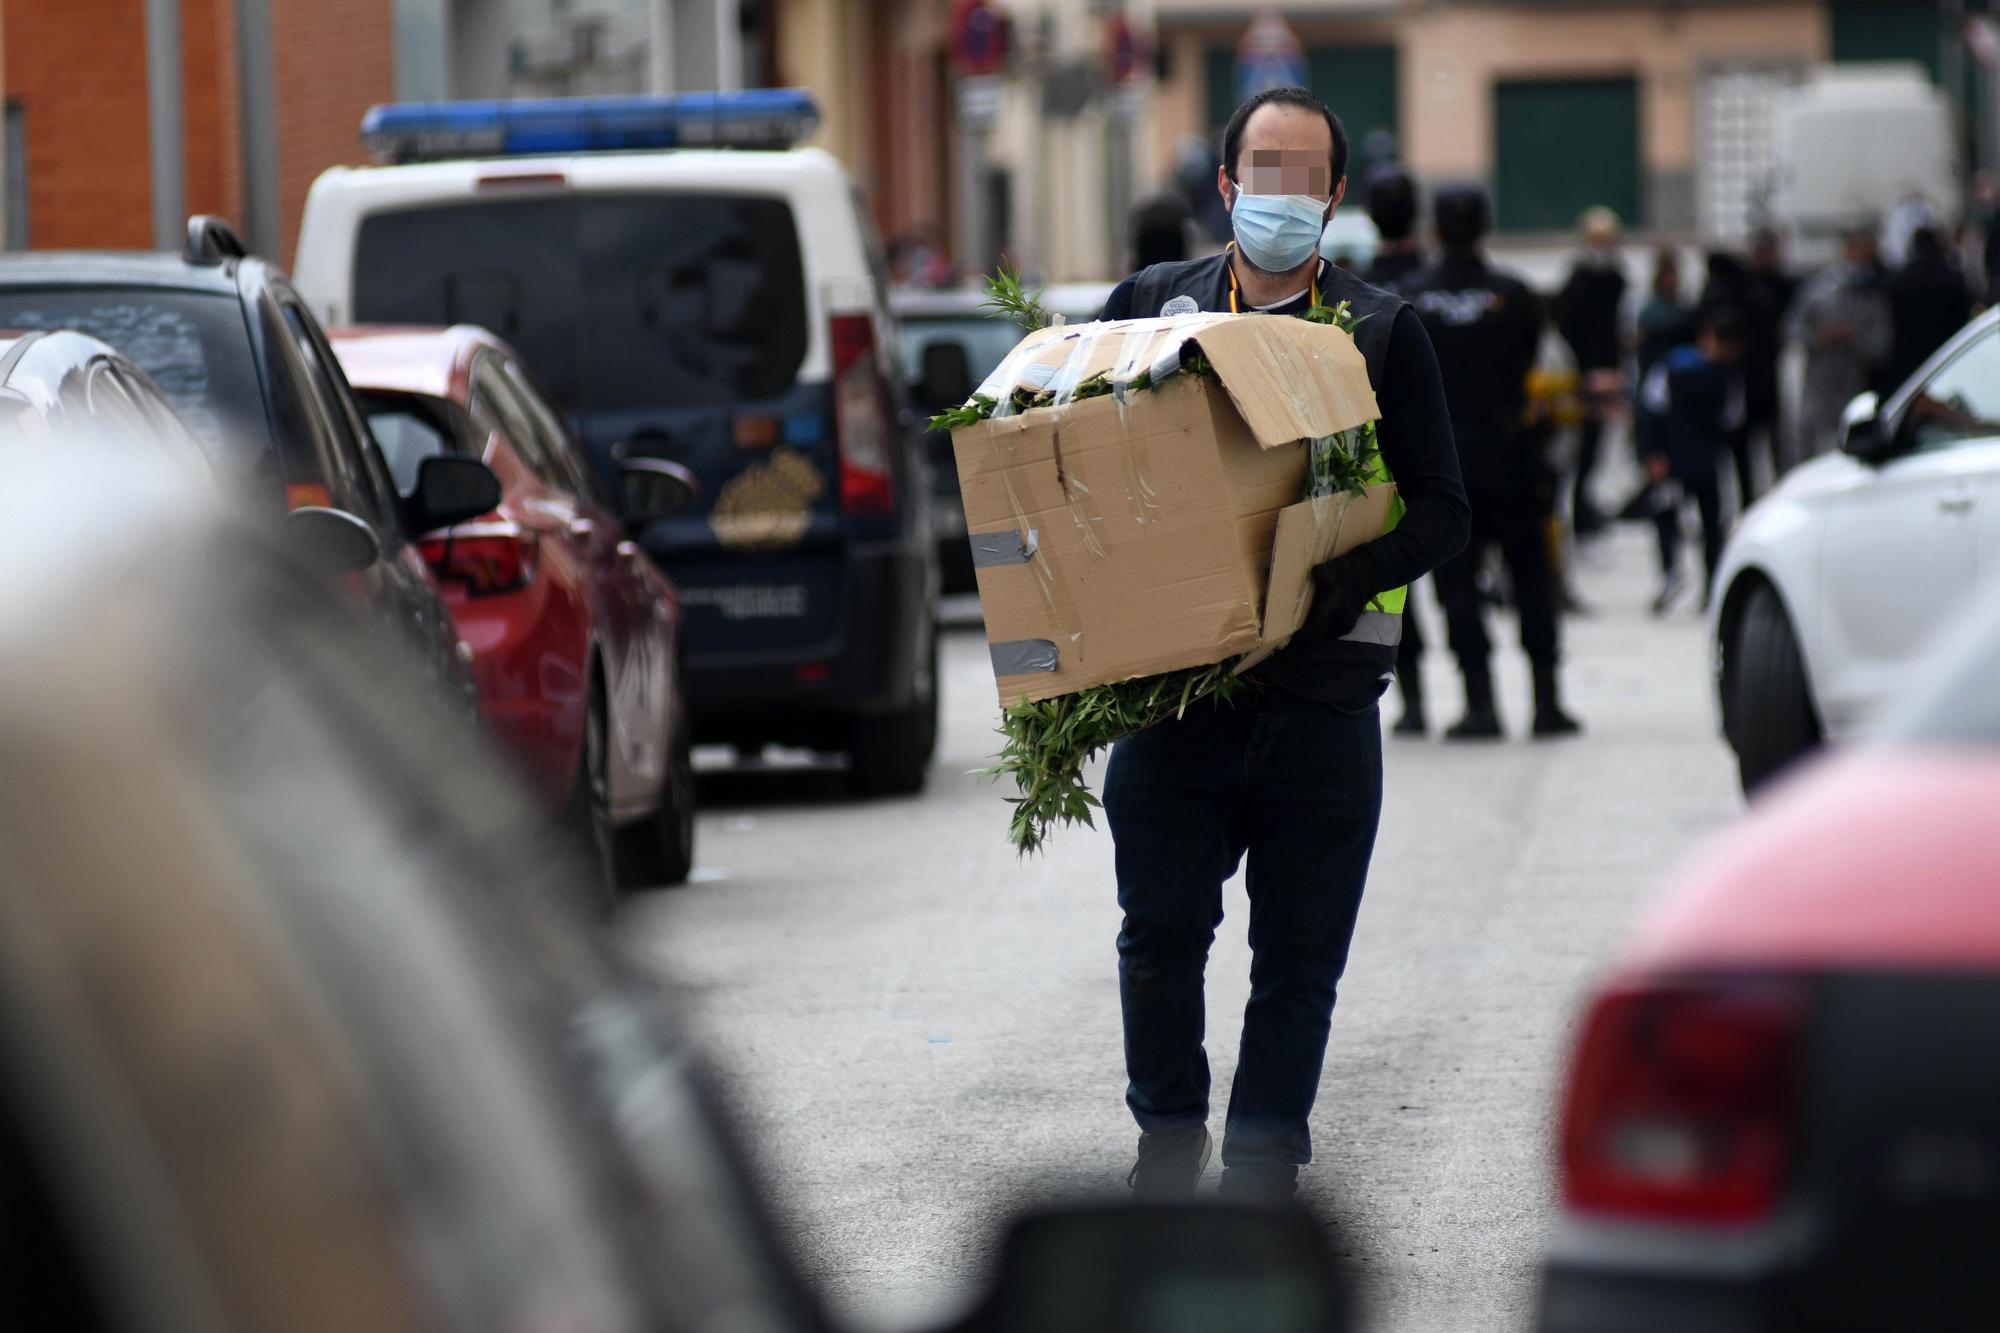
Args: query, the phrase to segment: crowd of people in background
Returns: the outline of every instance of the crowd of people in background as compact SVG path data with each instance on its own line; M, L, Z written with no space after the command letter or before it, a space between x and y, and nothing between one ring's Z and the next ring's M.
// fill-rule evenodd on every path
M1542 313L1569 361L1566 411L1544 419L1534 492L1545 497L1551 533L1588 543L1619 519L1651 523L1658 530L1663 580L1653 609L1668 611L1689 585L1680 565L1683 523L1699 523L1704 557L1703 603L1730 521L1796 463L1838 446L1842 414L1854 396L1870 389L1886 398L2000 289L2000 181L1984 176L1975 182L1972 226L1981 243L1971 249L1919 206L1901 207L1846 234L1836 259L1803 277L1788 269L1777 232L1759 229L1743 248L1710 248L1693 275L1683 248L1663 245L1653 253L1643 290L1633 290L1619 216L1607 208L1591 208L1579 220L1581 250ZM1355 194L1374 226L1364 244L1332 224L1321 247L1326 257L1381 287L1401 288L1441 257L1436 236L1424 234L1420 190L1384 146ZM1134 209L1131 237L1134 268L1182 259L1221 243L1227 220L1204 216L1200 204L1213 205L1213 161L1191 140L1175 187ZM890 247L897 281L918 286L946 286L959 278L932 234L912 232ZM1609 513L1600 508L1599 469L1608 443L1629 437L1645 481ZM1553 574L1557 606L1572 612L1586 608L1558 563ZM1791 393L1783 385L1787 348L1797 350L1801 371ZM1976 258L1985 278L1976 284L1961 253ZM1403 640L1406 660L1422 650L1420 635ZM1412 729L1423 727L1421 704L1405 712ZM1529 411L1546 411L1539 392L1529 393Z
M1704 561L1702 604L1732 518L1796 463L1838 446L1842 413L1855 395L1872 390L1886 398L1962 327L1992 291L1974 284L1954 235L1920 209L1907 209L1847 233L1836 260L1802 278L1787 268L1777 232L1760 229L1743 249L1709 249L1694 280L1682 248L1663 245L1653 254L1645 290L1631 291L1619 218L1607 208L1592 208L1579 221L1581 249L1545 311L1568 363L1568 429L1544 434L1549 446L1535 465L1552 474L1550 519L1586 543L1616 519L1650 522L1658 529L1663 578L1653 609L1668 611L1689 584L1679 564L1684 521L1700 523ZM1390 168L1368 183L1364 201L1381 240L1364 274L1380 285L1399 286L1426 263L1409 176ZM1610 515L1599 510L1598 470L1607 442L1627 426L1644 482ZM1983 180L1978 188L1985 271L2000 281L2000 184ZM1797 348L1801 370L1793 393L1783 386L1787 348ZM1559 602L1573 612L1582 604L1564 582Z

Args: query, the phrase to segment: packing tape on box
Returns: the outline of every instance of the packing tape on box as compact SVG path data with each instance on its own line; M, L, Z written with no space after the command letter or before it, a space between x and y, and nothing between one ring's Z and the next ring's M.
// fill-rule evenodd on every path
M969 534L973 565L977 569L1025 564L1039 551L1039 532L1032 528L1024 528Z
M990 643L989 649L995 676L1000 677L1055 672L1058 667L1058 651L1054 642L1043 639L1023 639Z
M1178 368L1180 335L1160 326L1133 327L1122 324L1117 326L1124 334L1120 357L1111 374L1111 386L1122 426L1129 426L1131 386L1143 373L1148 376L1147 387L1156 387L1160 377L1151 374L1159 347L1163 342L1170 343L1174 367ZM1124 455L1127 496L1136 503L1135 522L1144 525L1159 507L1156 489L1153 485L1150 452L1143 438L1129 439Z
M1075 335L1070 351L1057 371L1047 384L1047 388L1052 394L1052 406L1058 409L1066 408L1074 399L1079 386L1090 378L1087 374L1094 352L1103 335L1100 331Z

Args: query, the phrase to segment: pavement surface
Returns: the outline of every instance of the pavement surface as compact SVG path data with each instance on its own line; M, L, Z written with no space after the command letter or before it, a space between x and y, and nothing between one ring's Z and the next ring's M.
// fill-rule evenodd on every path
M980 634L961 628L945 643L943 737L929 790L918 799L858 803L842 796L839 774L798 765L707 775L695 883L633 898L616 925L622 942L671 988L717 1066L744 1139L803 1267L838 1314L873 1327L903 1327L947 1314L979 1286L997 1229L1026 1203L1122 1186L1136 1135L1123 1106L1111 842L1103 831L1062 830L1040 860L1018 861L1003 838L1007 809L997 788L970 774L991 755L997 707ZM1706 680L1702 623L1690 604L1659 620L1645 610L1657 580L1649 533L1626 528L1578 557L1576 583L1596 614L1567 623L1569 701L1589 734L1568 742L1528 742L1528 684L1508 620L1496 629L1507 742L1473 749L1405 739L1387 742L1387 806L1312 1125L1317 1155L1302 1192L1336 1228L1338 1247L1362 1285L1369 1330L1520 1329L1533 1309L1536 1258L1552 1221L1550 1154L1558 1077L1580 1000L1669 870L1740 809L1732 761L1717 734ZM1235 882L1209 969L1209 1039L1219 1130L1247 985L1246 903ZM1456 716L1461 695L1449 658L1434 648L1426 664L1435 726ZM1419 594L1434 646L1444 639L1428 584Z

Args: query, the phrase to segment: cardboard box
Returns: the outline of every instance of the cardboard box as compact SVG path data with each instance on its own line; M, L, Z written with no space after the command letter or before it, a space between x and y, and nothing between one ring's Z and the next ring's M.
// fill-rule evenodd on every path
M1062 390L1109 371L1114 384L1148 373L1155 387L1000 416L954 431L953 441L982 607L1002 703L1047 698L1102 684L1275 651L1303 622L1311 597L1310 567L1382 533L1394 486L1371 487L1367 495L1305 500L1306 440L1352 428L1378 416L1363 359L1346 332L1288 317L1206 315L1060 327L1029 334L980 390L1004 402L1016 384ZM1175 371L1186 353L1199 349L1220 380Z

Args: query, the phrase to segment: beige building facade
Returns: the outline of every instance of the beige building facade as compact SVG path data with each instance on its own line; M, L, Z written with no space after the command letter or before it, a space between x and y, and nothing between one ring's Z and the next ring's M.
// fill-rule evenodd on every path
M984 268L1002 253L1051 281L1116 277L1128 262L1126 225L1133 203L1174 187L1188 156L1214 152L1222 123L1237 102L1237 48L1255 18L1274 13L1295 35L1308 84L1342 114L1354 140L1353 183L1393 156L1426 184L1479 180L1493 189L1501 231L1525 241L1569 231L1583 207L1608 204L1637 232L1686 239L1739 239L1763 219L1773 173L1771 123L1784 91L1827 60L1898 58L1926 62L1939 80L1943 8L1930 0L1334 0L1272 8L1256 0L988 0L1012 26L1005 70L969 84L952 58L951 0L775 0L774 76L812 88L826 113L819 140L850 163L887 237L927 235L968 268ZM1120 14L1149 51L1130 82L1112 82L1105 37Z

